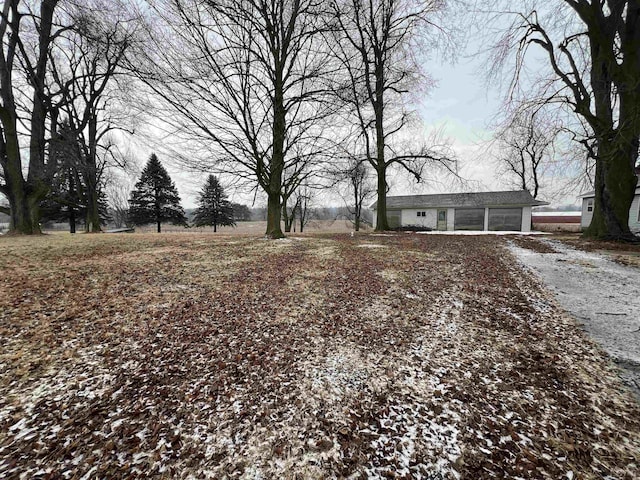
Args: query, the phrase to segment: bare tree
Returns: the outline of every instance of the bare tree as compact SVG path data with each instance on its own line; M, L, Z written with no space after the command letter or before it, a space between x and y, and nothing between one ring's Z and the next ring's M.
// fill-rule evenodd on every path
M530 103L558 103L567 111L575 112L588 128L592 138L583 139L595 162L595 202L592 223L584 234L591 237L625 240L636 240L629 230L628 216L637 181L633 170L637 160L640 135L640 36L640 4L632 0L609 1L565 0L551 5L547 2L527 2L514 7L513 2L491 3L490 11L503 11L498 20L503 23L508 15L512 22L494 42L493 61L489 65L494 74L501 72L506 65L514 66L509 99L523 93ZM526 55L535 47L546 57L548 70L539 69L537 89L534 93L525 80Z
M313 199L314 193L313 189L309 185L305 184L296 190L296 196L295 201L300 233L303 233L305 226L307 226L311 218L311 211L310 207Z
M307 184L313 180L314 173L310 164L313 161L317 161L317 159L306 155L302 155L296 160L288 162L283 173L281 192L282 219L285 227L285 233L291 232L296 216L299 210L299 196L294 195L303 183ZM291 205L291 200L293 200L293 205Z
M293 206L289 200L290 196L288 196L286 201L282 201L282 219L284 223L285 233L290 233L294 225L299 208L299 202L298 204L299 197L294 199ZM290 194L293 195L293 192Z
M436 37L443 32L443 28L436 24L438 17L444 10L445 2L438 0L372 0L365 2L358 0L333 0L331 4L335 26L334 51L346 74L346 80L336 91L341 100L347 104L358 128L366 159L377 173L377 213L376 230L388 230L388 224L386 215L387 171L392 166L401 166L419 182L422 178L426 164L436 164L452 171L453 166L449 149L444 146L422 144L414 147L411 142L398 142L413 117L412 112L406 108L406 99L411 89L420 83L421 69L415 52L424 50L428 41L436 41Z
M46 79L50 46L54 38L64 27L55 26L54 15L59 0L42 0L37 11L32 10L33 2L24 3L19 0L6 0L3 5L0 21L0 36L2 43L2 53L0 57L0 96L2 103L0 107L0 164L2 168L4 181L0 186L0 190L9 200L10 230L25 234L40 233L39 220L39 204L48 191L48 175L45 152L46 138L46 123L50 109L50 98L46 93ZM18 91L19 81L14 77L19 67L25 74L26 82L31 92L31 102L27 118L29 133L29 159L26 179L23 173L23 165L18 124L19 112L19 97L29 94ZM31 35L38 39L32 50L26 43Z
M194 147L183 158L185 164L204 171L233 174L256 184L267 196L267 236L273 238L283 237L280 223L283 197L295 188L282 189L286 171L299 173L285 178L300 182L301 173L327 149L322 139L326 116L335 108L327 99L326 75L332 64L319 34L324 27L321 12L325 2L318 0L276 0L269 2L254 0L231 0L224 2L209 2L193 0L153 1L157 24L150 31L149 41L155 45L146 64L133 66L156 97L162 100L161 118L173 134L184 141L181 145Z
M543 118L544 114L539 111L517 111L506 126L497 135L498 157L499 167L498 171L500 175L512 179L517 187L523 190L528 190L534 198L538 197L545 168L549 167L552 162L555 151L554 142L559 133L559 128L551 122L549 118Z
M88 3L76 9L74 28L50 55L52 76L60 92L60 110L80 140L83 151L81 157L82 161L77 167L83 178L87 196L85 232L100 232L99 197L105 169L110 165L124 167L122 156L118 155L117 143L111 134L116 129L125 129L130 120L125 117L130 113L123 105L120 93L123 83L117 81L127 51L132 43L136 25L127 19L128 12L115 5L109 8L109 18L95 11L96 4Z
M129 182L121 179L111 178L106 182L107 186L106 191L111 217L116 228L121 228L126 226L127 224L129 208L129 199L132 188Z
M346 204L346 208L348 212L355 231L359 231L362 223L363 211L366 202L373 197L376 192L376 188L371 177L370 166L366 159L366 155L359 155L354 152L357 150L357 142L353 147L355 151L351 151L347 148L343 148L343 157L332 173L335 185ZM344 145L350 145L346 141Z
M359 231L362 223L364 205L376 192L375 188L370 182L370 175L366 164L358 160L352 161L351 168L346 172L353 201L352 207L347 206L349 212L353 217L353 223L355 231Z
M86 129L89 140L84 142L87 150L82 158L88 160L83 172L91 199L87 224L94 223L99 229L98 210L99 196L98 192L99 176L93 163L100 133L96 123L98 106L94 102L91 115L74 115L78 100L87 102L95 93L104 77L104 72L96 66L101 63L95 55L90 59L85 58L84 66L94 68L94 76L86 68L82 69L77 52L86 46L87 32L93 28L94 44L105 39L104 31L94 28L104 22L104 14L114 14L114 6L118 1L94 0L82 2L67 0L48 0L34 1L10 0L3 3L0 31L2 41L2 54L0 60L0 95L2 99L1 112L0 159L4 180L0 185L0 191L9 199L12 229L26 234L39 232L40 205L50 190L57 168L62 164L54 155L51 146L61 121L66 121L80 135ZM21 156L21 143L28 144L29 158L27 166ZM86 39L84 44L79 43L80 38Z

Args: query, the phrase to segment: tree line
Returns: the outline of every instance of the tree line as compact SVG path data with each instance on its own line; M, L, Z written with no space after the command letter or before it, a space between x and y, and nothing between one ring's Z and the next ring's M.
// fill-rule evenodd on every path
M199 0L156 0L152 2L125 0L5 0L0 17L0 191L7 200L11 231L26 234L39 233L42 217L81 221L86 232L100 231L111 171L127 168L130 161L121 139L138 133L141 123L167 133L174 146L174 163L207 174L229 174L267 198L267 237L280 238L297 220L304 219L314 190L339 185L358 225L364 204L376 197L376 229L387 230L386 200L390 171L403 171L420 183L443 173L456 177L457 161L449 144L437 134L425 137L412 105L416 95L431 84L424 64L435 52L455 50L463 41L455 32L461 13L470 13L492 37L486 38L489 73L507 80L503 124L496 137L504 154L503 169L534 195L539 191L541 171L556 153L560 135L574 148L581 168L594 180L595 198L593 221L586 234L594 237L634 240L628 227L628 213L637 180L634 174L640 136L639 6L633 1L600 2L557 0L550 2L511 2L420 0L229 0L222 2ZM526 57L534 50L543 55L549 69L540 69L537 76L525 75ZM143 193L129 196L130 215L135 216ZM203 213L199 221L212 220Z

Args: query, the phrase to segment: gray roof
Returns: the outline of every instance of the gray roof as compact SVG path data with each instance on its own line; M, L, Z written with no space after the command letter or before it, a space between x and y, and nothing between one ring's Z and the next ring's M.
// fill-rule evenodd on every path
M530 206L548 205L548 202L541 201L534 199L527 190L521 190L519 191L481 192L471 193L455 193L424 195L392 196L387 196L387 210L421 208L454 207ZM369 208L376 209L377 201Z

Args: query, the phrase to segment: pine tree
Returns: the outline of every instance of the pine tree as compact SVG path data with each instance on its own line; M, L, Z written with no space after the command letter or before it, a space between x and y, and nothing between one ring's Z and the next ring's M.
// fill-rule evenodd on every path
M129 219L132 224L141 225L157 223L157 232L161 233L161 223L167 221L175 225L187 226L185 214L180 202L179 194L173 182L155 154L152 154L143 171L140 178L131 194L130 202Z
M217 226L235 226L233 208L226 195L222 186L218 180L214 175L209 175L208 179L200 193L199 204L194 216L194 225L198 227L203 226L213 226L214 232L217 232Z
M49 191L40 206L42 221L68 221L71 234L75 233L77 222L82 222L86 217L88 200L87 187L83 174L86 163L80 138L70 125L68 120L63 120L50 141L48 165L52 172L51 181ZM101 226L105 225L110 218L102 183L97 186L98 213Z

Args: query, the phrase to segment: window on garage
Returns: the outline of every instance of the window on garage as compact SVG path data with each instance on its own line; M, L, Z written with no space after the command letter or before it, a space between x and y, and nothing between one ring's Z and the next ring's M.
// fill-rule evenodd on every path
M457 208L455 209L454 226L454 230L484 230L484 220L485 208L469 208L463 209Z
M520 231L522 226L522 207L518 208L495 208L489 209L489 230L494 231Z

